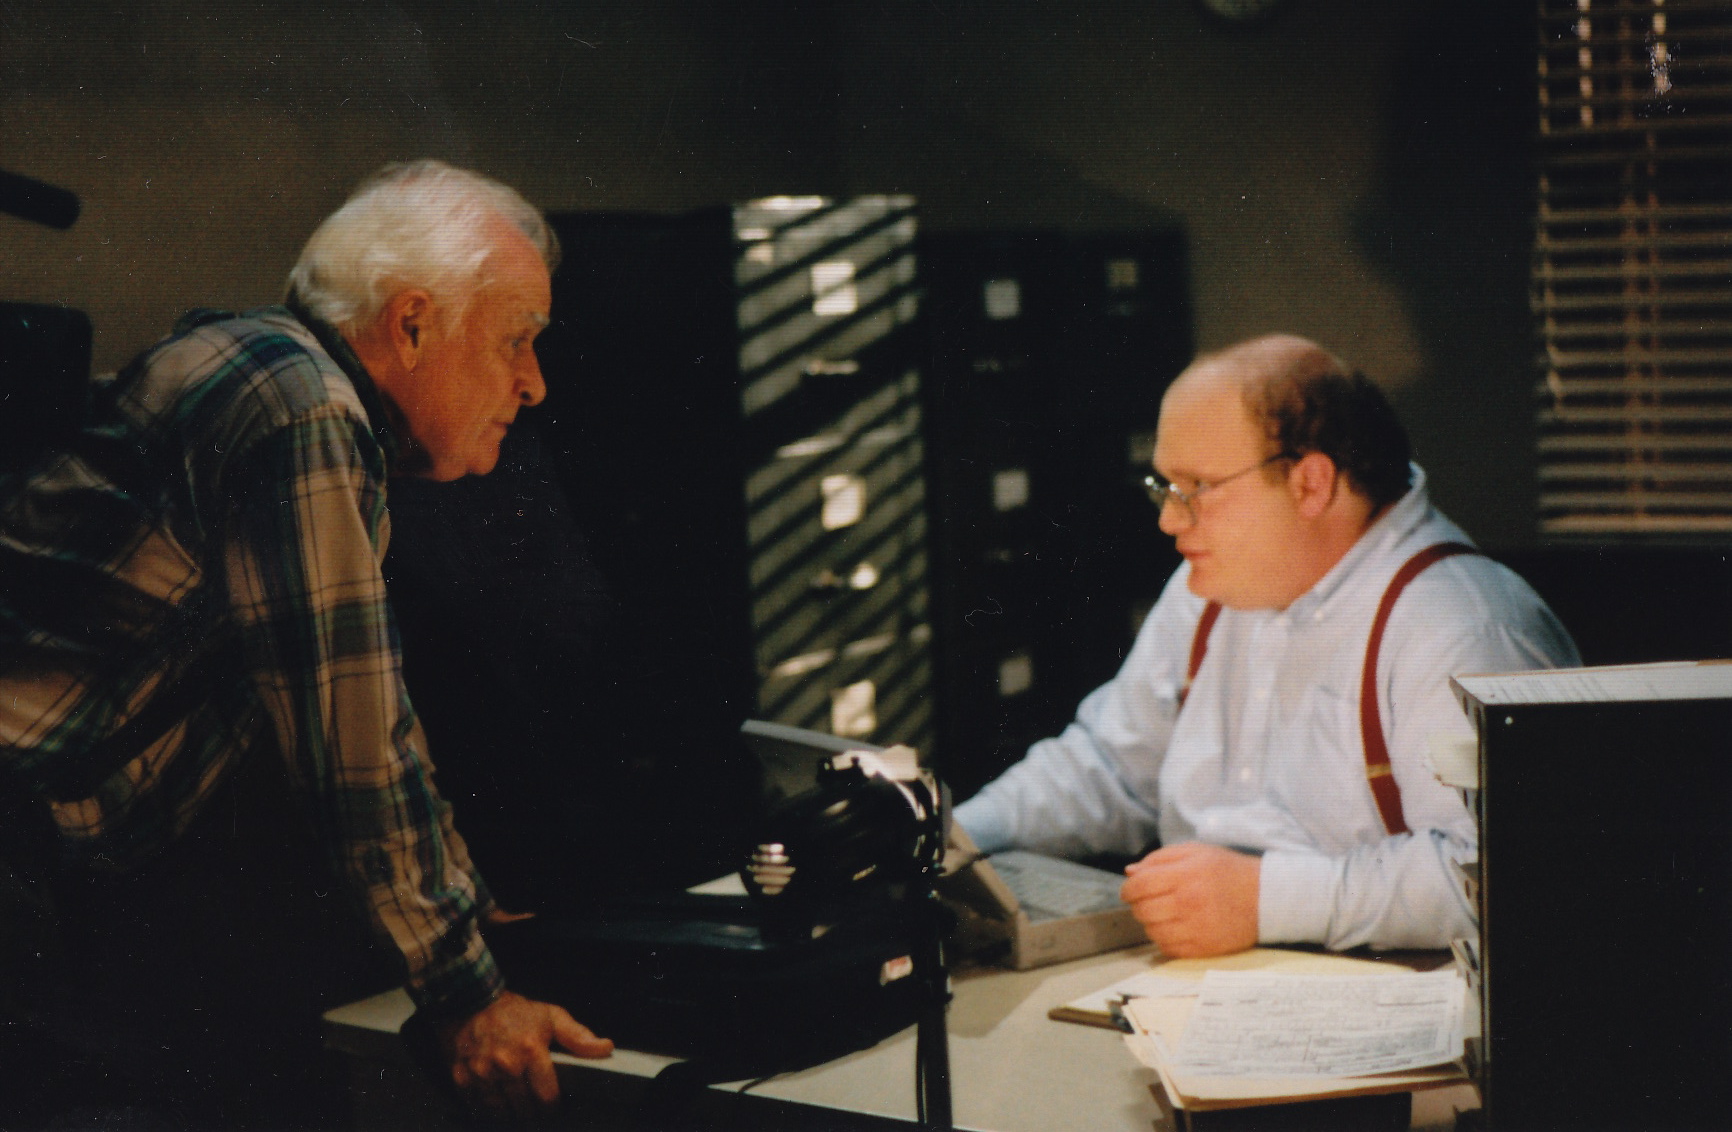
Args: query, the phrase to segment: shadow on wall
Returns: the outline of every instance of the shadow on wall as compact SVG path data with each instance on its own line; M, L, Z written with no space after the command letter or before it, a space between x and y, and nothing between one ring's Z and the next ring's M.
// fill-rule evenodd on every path
M1732 552L1720 548L1665 546L1577 546L1534 547L1495 555L1524 578L1541 594L1572 634L1585 664L1593 665L1732 658Z
M1447 514L1475 516L1470 534L1534 585L1574 635L1586 664L1609 664L1732 657L1732 556L1722 549L1668 545L1538 545L1535 431L1536 335L1527 300L1535 205L1536 59L1537 28L1533 5L1499 0L1425 0L1411 10L1386 122L1388 163L1380 197L1367 203L1355 226L1365 253L1402 287L1422 354L1419 379L1391 393L1432 483L1433 498Z
M1446 514L1476 516L1470 534L1489 548L1530 545L1536 541L1536 464L1532 390L1536 377L1533 327L1527 301L1534 193L1536 24L1533 5L1501 0L1425 0L1411 7L1388 104L1386 163L1380 196L1367 201L1353 224L1364 254L1390 276L1404 294L1421 355L1418 378L1390 395L1411 432L1418 462L1428 471L1434 500Z
M918 200L922 228L934 231L1060 229L1071 232L1164 230L1182 224L1179 213L1128 197L1086 177L1071 161L1030 147L991 122L974 117L964 111L934 105L927 113L901 121L893 144L879 148L856 146L849 151L849 192L908 191Z

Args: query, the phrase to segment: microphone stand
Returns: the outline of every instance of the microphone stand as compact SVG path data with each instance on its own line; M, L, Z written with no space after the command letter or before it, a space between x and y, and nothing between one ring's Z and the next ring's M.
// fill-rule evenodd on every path
M950 997L949 974L944 962L943 943L950 914L928 884L915 896L919 936L915 959L916 970L925 983L925 1004L916 1023L916 1090L917 1116L923 1128L943 1132L953 1129L953 1117L946 1016Z

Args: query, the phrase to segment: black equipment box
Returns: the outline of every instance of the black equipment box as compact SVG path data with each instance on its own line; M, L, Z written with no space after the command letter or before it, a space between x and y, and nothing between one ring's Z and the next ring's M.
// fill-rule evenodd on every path
M869 1046L914 1024L923 1010L946 997L943 973L919 970L923 934L935 930L927 902L886 901L854 912L817 938L783 938L765 924L758 906L748 898L683 894L621 903L591 912L546 915L488 930L488 940L516 991L560 1004L587 1026L627 1047L729 1066L717 1080L737 1079L804 1068Z
M1485 1116L1490 1129L1724 1128L1732 1109L1732 800L1732 665L1679 665L1529 672L1513 676L1455 678L1480 735L1481 949Z

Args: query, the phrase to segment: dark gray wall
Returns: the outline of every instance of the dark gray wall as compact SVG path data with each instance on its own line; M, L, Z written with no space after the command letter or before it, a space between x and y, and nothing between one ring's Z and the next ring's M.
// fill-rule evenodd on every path
M0 0L0 167L72 188L86 204L79 225L59 233L0 216L0 298L73 303L93 315L98 367L112 368L160 334L185 306L270 302L304 237L357 179L386 160L435 155L498 175L549 209L683 209L776 192L914 192L928 227L1049 226L1083 229L1179 219L1190 234L1199 344L1208 349L1272 328L1308 333L1353 359L1388 388L1407 418L1441 504L1494 548L1532 541L1531 341L1524 298L1531 188L1533 31L1519 2L1297 0L1269 26L1246 31L1210 24L1189 0L889 0L874 4L649 0L555 3L354 0L347 3Z

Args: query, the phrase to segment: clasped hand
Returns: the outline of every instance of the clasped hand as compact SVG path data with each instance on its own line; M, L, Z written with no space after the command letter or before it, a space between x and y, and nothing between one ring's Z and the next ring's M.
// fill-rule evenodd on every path
M1257 942L1260 860L1255 856L1200 842L1188 842L1161 848L1127 867L1121 896L1164 955L1173 958L1204 957L1231 953L1254 946Z

